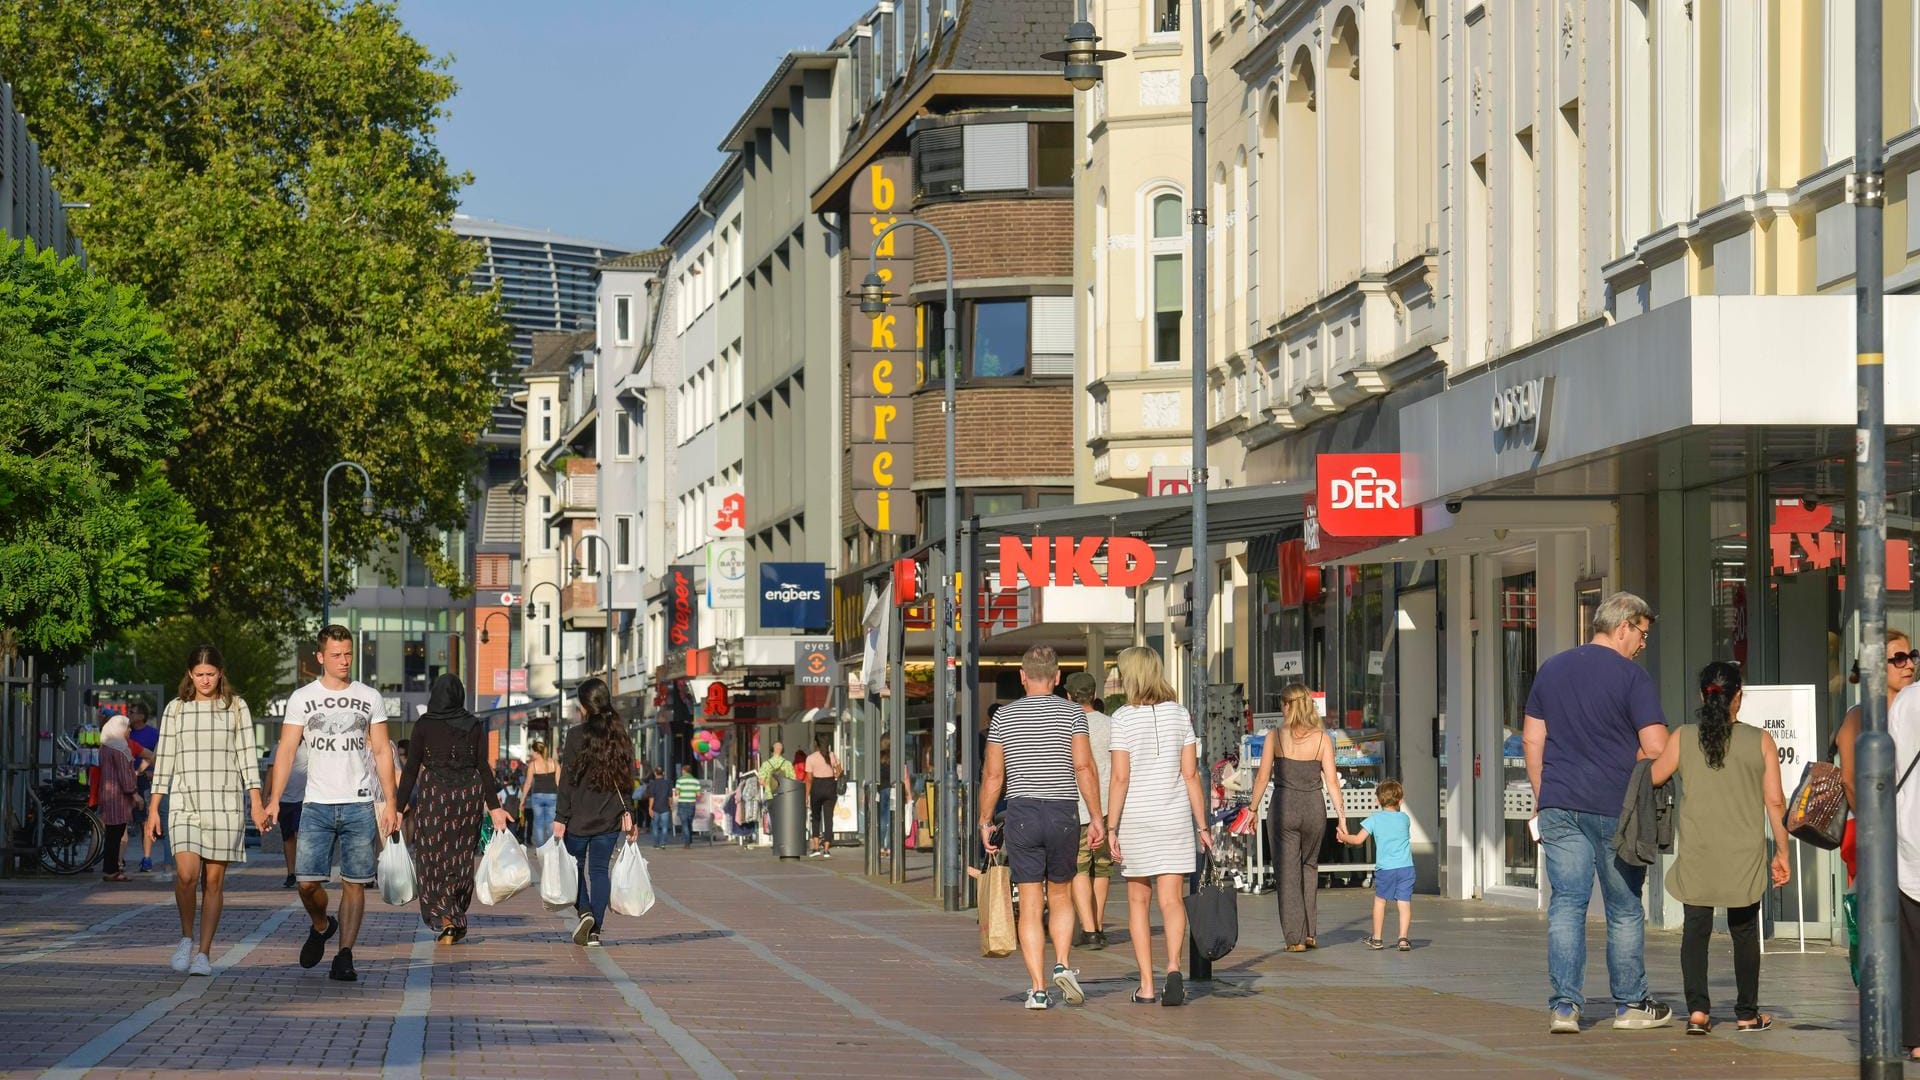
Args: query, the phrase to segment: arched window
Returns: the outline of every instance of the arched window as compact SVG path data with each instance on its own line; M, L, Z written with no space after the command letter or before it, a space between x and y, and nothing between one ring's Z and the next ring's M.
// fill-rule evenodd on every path
M1313 60L1305 47L1300 48L1290 66L1282 124L1283 183L1279 201L1288 211L1282 216L1284 233L1281 302L1262 316L1274 321L1311 301L1318 292L1320 273L1320 234L1321 210L1319 136L1319 104ZM1353 177L1343 177L1342 183L1352 183Z
M1352 8L1346 8L1336 18L1328 51L1324 85L1328 109L1326 130L1327 162L1326 208L1328 288L1356 279L1362 267L1361 234L1361 140L1362 136L1360 43L1357 19Z
M1182 224L1182 196L1171 191L1153 195L1150 202L1151 236L1149 247L1152 312L1152 362L1156 364L1178 364L1181 360L1181 334L1183 310L1184 262Z

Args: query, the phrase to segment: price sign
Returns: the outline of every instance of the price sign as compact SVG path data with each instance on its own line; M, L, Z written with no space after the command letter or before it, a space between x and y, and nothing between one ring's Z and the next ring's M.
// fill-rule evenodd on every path
M1766 732L1773 737L1780 766L1783 790L1790 794L1798 785L1808 765L1819 759L1820 749L1817 744L1817 700L1815 687L1811 685L1748 686L1743 687L1740 721Z

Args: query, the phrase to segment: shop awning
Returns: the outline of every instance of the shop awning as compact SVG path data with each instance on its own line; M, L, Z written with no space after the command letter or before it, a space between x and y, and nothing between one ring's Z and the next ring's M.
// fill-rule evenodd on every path
M1187 493L1106 501L1011 512L977 518L979 539L989 545L1003 535L1109 535L1138 537L1156 546L1184 548L1191 546L1193 498ZM1314 493L1311 483L1295 482L1210 490L1207 497L1209 543L1244 542L1302 522L1305 500Z
M511 723L533 713L554 709L562 699L557 695L531 701L488 709L476 711L475 715L482 720L491 722L496 719L504 719Z

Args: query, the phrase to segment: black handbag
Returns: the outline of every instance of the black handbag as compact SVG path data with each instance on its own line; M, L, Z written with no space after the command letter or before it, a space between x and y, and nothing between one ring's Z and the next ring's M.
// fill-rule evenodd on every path
M1236 947L1238 937L1237 892L1221 884L1212 859L1209 855L1203 861L1198 888L1184 899L1193 944L1199 954L1210 962L1226 957Z

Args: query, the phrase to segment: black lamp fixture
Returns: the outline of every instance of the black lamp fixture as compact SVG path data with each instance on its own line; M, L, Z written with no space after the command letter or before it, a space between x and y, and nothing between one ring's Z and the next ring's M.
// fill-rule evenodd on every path
M1120 58L1126 55L1123 51L1098 48L1100 38L1083 10L1082 18L1071 25L1065 38L1066 49L1042 54L1040 58L1063 63L1063 76L1077 90L1092 90L1103 78L1102 64L1106 61Z
M884 314L887 303L893 297L885 291L886 283L878 273L870 272L864 277L860 292L859 310L865 314Z

